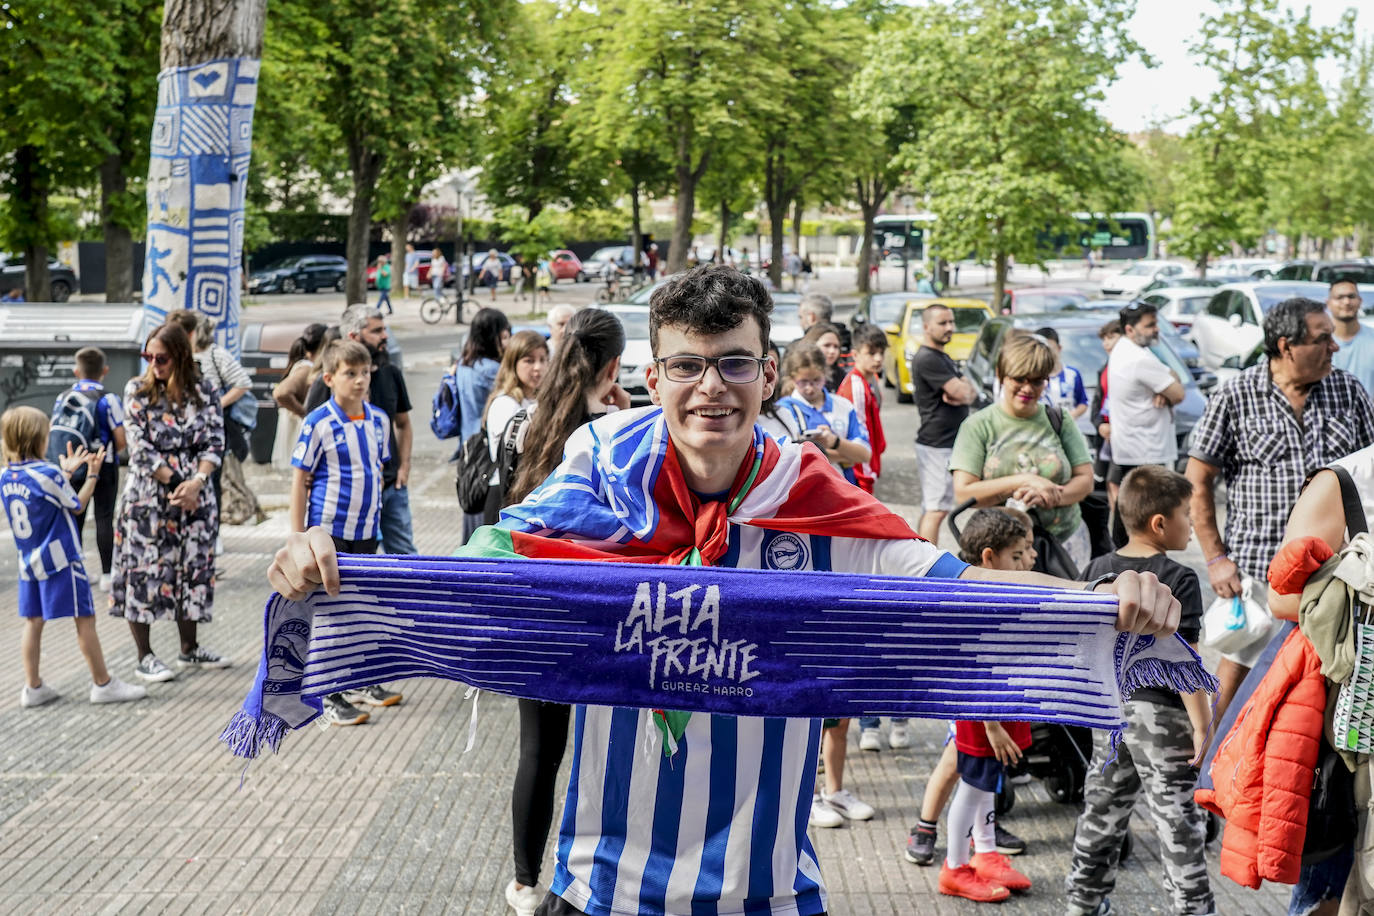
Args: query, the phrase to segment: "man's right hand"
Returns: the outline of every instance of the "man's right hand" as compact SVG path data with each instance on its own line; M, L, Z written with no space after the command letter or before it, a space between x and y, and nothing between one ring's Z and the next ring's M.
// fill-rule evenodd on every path
M1224 598L1228 598L1240 595L1242 590L1240 573L1236 564L1228 556L1217 560L1207 567L1210 585L1217 596Z
M322 584L329 595L338 595L340 586L339 572L333 540L326 529L316 526L305 532L294 532L289 535L285 545L278 551L268 572L268 579L274 590L291 600L299 600Z

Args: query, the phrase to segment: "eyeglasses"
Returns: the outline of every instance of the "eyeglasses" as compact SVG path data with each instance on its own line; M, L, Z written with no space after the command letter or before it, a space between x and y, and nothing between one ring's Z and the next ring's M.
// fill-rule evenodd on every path
M690 355L680 355L655 359L655 363L663 368L664 376L670 381L678 383L695 383L703 377L708 367L715 367L723 382L730 384L748 384L757 380L768 358L736 355L717 357L709 357Z
M159 366L164 366L170 363L172 357L167 352L154 354L144 350L141 355L144 360Z
M1038 377L1034 378L1026 377L1008 377L1007 381L1022 386L1027 386L1033 388L1041 388L1047 385L1049 380L1048 377Z

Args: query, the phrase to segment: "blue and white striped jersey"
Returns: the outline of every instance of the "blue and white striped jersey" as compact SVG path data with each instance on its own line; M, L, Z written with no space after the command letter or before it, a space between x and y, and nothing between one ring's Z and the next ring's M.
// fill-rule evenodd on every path
M348 540L378 538L381 495L383 485L382 467L389 457L389 419L385 413L367 402L363 402L364 416L356 420L349 418L333 397L306 416L292 456L292 465L311 474L310 494L306 520L308 526L322 525L330 529L332 536Z
M826 911L826 897L818 862L807 833L821 733L821 720L692 715L675 755L666 757L650 711L581 705L575 709L573 766L559 836L552 891L591 916L674 913L710 916L761 914L806 916ZM719 566L784 570L827 570L895 575L957 577L967 565L922 540L886 541L802 535L731 525L729 550Z
M42 459L8 464L0 476L0 493L19 554L19 579L41 581L81 560L80 542L74 514L80 507L78 496L59 467Z

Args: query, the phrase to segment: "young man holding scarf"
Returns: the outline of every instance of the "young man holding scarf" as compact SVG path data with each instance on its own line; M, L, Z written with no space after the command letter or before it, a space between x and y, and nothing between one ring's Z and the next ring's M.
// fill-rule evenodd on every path
M730 268L707 265L673 277L651 299L650 330L655 359L646 376L656 410L625 411L588 424L569 442L563 465L522 504L506 510L498 528L483 529L473 539L529 556L919 576L974 577L964 564L917 537L905 522L833 471L818 450L805 444L780 445L754 427L761 404L772 392L778 368L768 356L770 298L762 285ZM816 856L806 835L821 729L820 720L756 718L584 706L576 709L574 758L551 892L537 910L546 916L664 913L825 913L826 900ZM285 598L298 599L321 584L333 595L339 588L338 566L328 533L316 528L290 537L269 571L270 582ZM1151 634L1169 634L1178 626L1179 604L1152 575L1131 573L1094 585L1119 597L1118 629ZM1084 586L1033 574L976 570L976 578L1071 588ZM614 474L603 473L610 464L600 452L614 451ZM645 753L646 733L657 743Z

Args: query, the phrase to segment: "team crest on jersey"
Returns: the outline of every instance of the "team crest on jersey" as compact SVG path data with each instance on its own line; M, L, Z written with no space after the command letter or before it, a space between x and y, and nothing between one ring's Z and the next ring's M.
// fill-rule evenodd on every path
M773 570L794 570L806 568L809 558L809 552L805 542L799 536L789 533L780 533L769 542L765 550L764 561L766 568Z
M292 456L293 460L303 461L306 454L306 442L298 442L293 451Z

